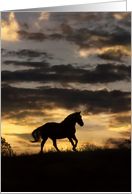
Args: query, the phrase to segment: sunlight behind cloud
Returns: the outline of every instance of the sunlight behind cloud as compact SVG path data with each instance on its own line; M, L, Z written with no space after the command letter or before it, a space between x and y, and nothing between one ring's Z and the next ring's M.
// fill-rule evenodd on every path
M39 18L39 20L48 20L50 15L50 13L46 12L42 12Z
M70 114L81 111L81 114L84 124L83 128L76 123L76 134L78 141L78 148L85 143L93 141L96 144L104 145L104 141L110 138L129 138L131 134L131 73L131 13L124 12L102 13L98 13L46 12L6 12L1 14L2 65L1 74L2 89L1 102L1 126L2 130L1 134L11 145L15 149L34 151L40 152L40 143L33 144L29 141L33 138L31 135L32 131L48 122L53 122L60 123ZM68 148L73 149L70 143L67 139L57 140L60 148L66 149ZM44 150L53 148L53 141L47 140Z
M114 17L118 19L122 19L127 16L131 17L129 16L131 16L131 12L125 12L121 14L119 13L117 13L113 14Z
M116 13L115 15L114 13L114 17L118 19L122 19L123 18L121 14Z
M130 132L131 126L130 124L125 124L127 125L121 124L123 125L112 126L114 127L109 127L109 129L107 130L112 131L117 133L121 132L120 133L125 131L126 132Z
M19 30L19 26L15 18L14 12L11 12L9 15L9 22L7 22L3 20L1 22L1 40L10 41L19 41L18 35L17 32Z
M2 121L1 124L1 128L3 129L1 133L1 135L4 135L4 133L28 133L32 132L33 127L31 127L25 124L25 126L21 126L21 124L19 125L15 125L17 124L10 123L7 121Z
M131 57L131 46L127 45L128 46L122 46L116 45L118 46L103 47L102 49L92 48L86 49L82 49L78 51L74 51L74 56L77 57L81 57L86 58L90 55L97 54L103 54L103 53L111 50L114 51L120 51L118 50L122 51L122 53L126 56Z
M75 51L74 53L75 57L81 57L85 58L89 56L90 54L94 54L99 53L99 49L91 48L93 49L87 49L89 50L82 49L78 51Z

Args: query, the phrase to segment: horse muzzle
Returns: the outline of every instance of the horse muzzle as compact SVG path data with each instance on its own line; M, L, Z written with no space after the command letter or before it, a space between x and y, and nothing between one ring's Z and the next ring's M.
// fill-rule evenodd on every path
M82 122L80 126L83 126L85 124L83 123Z

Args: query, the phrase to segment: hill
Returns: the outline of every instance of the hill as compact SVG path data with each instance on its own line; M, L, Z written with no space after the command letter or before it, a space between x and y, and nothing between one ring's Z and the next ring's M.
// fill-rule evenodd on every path
M76 152L66 151L68 152L49 152L42 154L22 155L9 157L7 156L1 158L1 191L4 192L131 192L131 149L97 149L95 150L87 150Z

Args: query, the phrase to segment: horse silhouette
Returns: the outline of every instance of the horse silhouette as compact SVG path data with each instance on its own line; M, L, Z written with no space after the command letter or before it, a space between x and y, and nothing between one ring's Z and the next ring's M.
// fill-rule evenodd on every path
M53 143L53 145L56 149L58 152L59 150L56 143L56 139L68 138L71 143L73 147L72 149L75 151L77 150L75 149L77 145L78 141L75 135L76 130L75 127L76 122L81 126L85 125L84 124L83 122L80 113L82 112L77 112L72 114L71 114L64 119L61 123L57 123L53 122L47 123L42 126L39 127L32 132L32 135L34 139L34 141L31 141L32 143L39 142L41 137L43 139L41 143L41 154L43 151L43 147L45 143L48 138L52 139ZM75 145L73 141L73 140L75 140Z

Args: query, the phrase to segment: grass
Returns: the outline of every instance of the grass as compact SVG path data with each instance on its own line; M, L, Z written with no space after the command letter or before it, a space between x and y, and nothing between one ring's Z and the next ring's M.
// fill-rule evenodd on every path
M43 154L27 154L15 155L11 157L6 156L1 158L1 191L4 192L131 192L131 149L112 149L104 148L102 149L95 146L88 145L83 149L82 149L77 152L73 152L69 150L58 153L59 152L50 151Z

